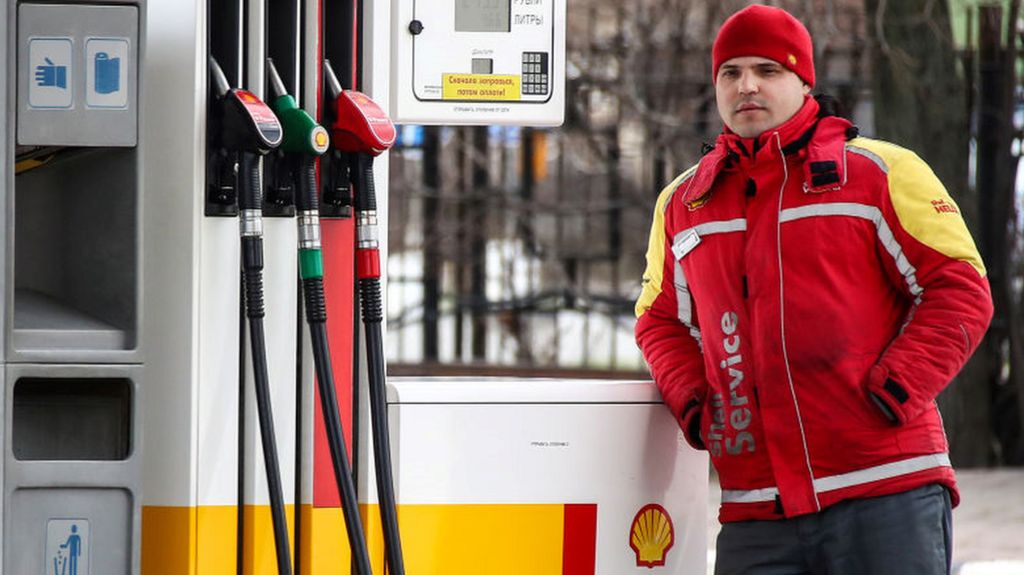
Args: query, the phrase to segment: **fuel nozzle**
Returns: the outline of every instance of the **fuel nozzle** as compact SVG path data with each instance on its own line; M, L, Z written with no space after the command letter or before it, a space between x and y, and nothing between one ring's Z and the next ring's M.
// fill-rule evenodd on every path
M354 202L357 220L357 274L359 278L380 278L380 268L377 252L378 248L375 193L373 179L373 159L392 146L396 137L396 129L387 114L366 95L354 90L342 90L334 75L329 62L325 61L324 67L327 86L333 98L332 107L333 111L332 140L335 149L352 155L352 181L355 187Z
M282 155L281 160L289 166L296 185L295 203L297 208L299 272L312 346L319 402L326 430L336 484L342 501L342 508L349 545L352 555L355 575L373 575L362 524L358 511L358 497L352 474L337 402L328 336L326 328L327 316L323 280L323 272L316 177L316 159L328 150L329 140L327 131L299 106L287 92L272 60L267 59L267 69L272 97L272 107L280 119L284 130L283 143L278 153Z
M226 157L237 162L237 182L243 295L248 326L259 429L269 496L278 575L292 575L291 554L270 393L264 329L262 194L260 157L278 146L282 139L282 126L270 108L251 92L231 88L216 60L211 56L209 62L213 100L210 109L213 130L211 143L224 152Z
M365 331L371 410L371 427L374 449L374 462L381 520L384 535L387 572L393 575L405 575L405 569L397 517L386 408L382 329L383 310L380 283L381 270L372 159L391 147L396 137L395 127L383 110L366 95L352 90L342 90L329 63L324 61L324 74L332 101L333 121L331 126L334 148L352 157L352 182L355 188L356 236L356 274L358 278L360 307Z
M328 89L333 99L331 106L333 111L332 140L335 149L352 155L354 160L351 164L351 179L356 189L354 202L357 219L357 230L362 229L357 250L371 250L376 253L378 245L376 237L376 201L372 173L373 158L393 146L397 132L389 117L376 103L363 93L352 90L342 90L328 61L324 61L324 74ZM361 277L379 277L379 263L374 259L362 258L357 252L357 261L367 260L365 266L357 264L357 274Z
M282 127L276 116L262 100L247 90L231 88L222 70L216 61L211 55L209 63L216 101L210 113L218 115L218 128L214 136L214 144L233 152L253 152L259 154L265 154L282 143Z
M295 212L316 209L316 158L328 150L329 138L327 131L299 106L294 97L289 94L272 59L267 57L266 66L268 85L268 102L281 123L284 131L281 145L265 162L268 183L264 206L264 216L293 216ZM313 207L309 207L311 198Z
M329 137L326 129L321 126L304 110L299 106L294 98L288 94L272 59L267 58L267 70L272 98L271 106L282 124L284 133L280 148L286 153L308 154L314 156L319 156L326 152L329 146Z
M299 246L304 255L300 259L300 273L303 280L322 275L320 234L318 216L319 203L316 181L316 158L326 152L329 146L329 137L326 129L315 121L287 92L272 59L268 58L266 66L272 95L272 107L280 120L284 131L279 160L288 166L288 172L295 184L295 204L298 210Z
M352 156L332 146L329 152L320 160L322 189L320 207L320 212L323 217L346 218L352 218L352 195L350 171ZM324 60L323 74L326 91L324 101L330 103L324 107L324 114L327 125L332 124L335 110L332 102L336 99L336 95L341 92L341 87L328 60Z
M397 134L395 127L388 116L376 103L363 93L353 90L342 90L329 61L324 61L324 75L329 93L333 100L331 106L333 114L332 137L336 148L345 152L366 154L377 157L393 145Z

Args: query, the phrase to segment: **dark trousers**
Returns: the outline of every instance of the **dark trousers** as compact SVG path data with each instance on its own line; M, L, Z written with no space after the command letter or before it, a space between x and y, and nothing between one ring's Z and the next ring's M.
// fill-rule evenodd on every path
M950 496L946 489L938 485L930 485L907 492L881 497L844 501L815 514L775 521L749 521L724 524L717 540L715 575L948 575L951 571L952 531Z

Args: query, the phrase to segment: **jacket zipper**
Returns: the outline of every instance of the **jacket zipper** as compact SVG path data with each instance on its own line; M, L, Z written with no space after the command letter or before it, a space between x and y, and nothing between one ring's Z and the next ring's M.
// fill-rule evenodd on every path
M781 220L783 199L789 176L787 161L783 150L779 133L775 131L774 135L783 167L784 177L779 195L777 221L777 249L779 276L779 291L780 335L787 380L796 412L807 469L808 476L815 502L816 511L820 511L821 507L818 497L817 490L813 488L814 476L807 444L806 434L799 405L796 394L788 353L788 347L786 341L783 265L781 237Z

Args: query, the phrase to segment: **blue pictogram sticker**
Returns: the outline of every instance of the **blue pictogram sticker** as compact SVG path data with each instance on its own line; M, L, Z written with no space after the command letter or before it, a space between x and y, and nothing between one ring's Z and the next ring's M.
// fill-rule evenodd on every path
M78 571L78 561L81 554L81 537L77 533L78 530L77 525L72 525L67 540L59 546L59 551L66 551L66 553L59 553L59 555L64 555L64 559L62 567L62 573L59 575L64 575L64 567L68 567L66 575L77 575Z
M95 56L94 60L95 88L97 93L102 94L108 94L116 92L120 90L120 65L121 59L116 57L112 57L106 52L98 52Z
M55 87L63 89L67 89L67 66L59 65L55 64L48 56L44 60L45 64L36 66L35 74L35 78L37 86L46 87Z
M28 60L24 69L24 84L28 89L28 107L35 109L68 109L73 107L75 76L73 61L73 43L71 38L61 37L30 38L28 49Z
M92 37L86 39L85 48L86 82L86 108L125 109L129 106L129 92L133 91L128 72L131 67L130 44L127 38L108 38Z
M45 565L46 575L89 575L89 537L90 527L88 519L50 519L47 525L47 560Z

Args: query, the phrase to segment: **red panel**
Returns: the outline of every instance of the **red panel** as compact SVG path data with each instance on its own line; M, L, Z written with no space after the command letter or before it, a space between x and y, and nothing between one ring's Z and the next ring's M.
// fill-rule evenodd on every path
M327 330L331 348L331 358L334 372L336 392L350 459L353 455L352 442L352 408L353 388L352 383L354 288L353 260L354 254L354 219L321 219L322 248L324 257L324 285L328 318ZM314 425L314 484L313 503L315 507L340 507L340 498L335 482L324 423L319 406L320 397L317 392Z
M564 508L563 575L594 575L596 566L596 538L597 504L566 504Z

